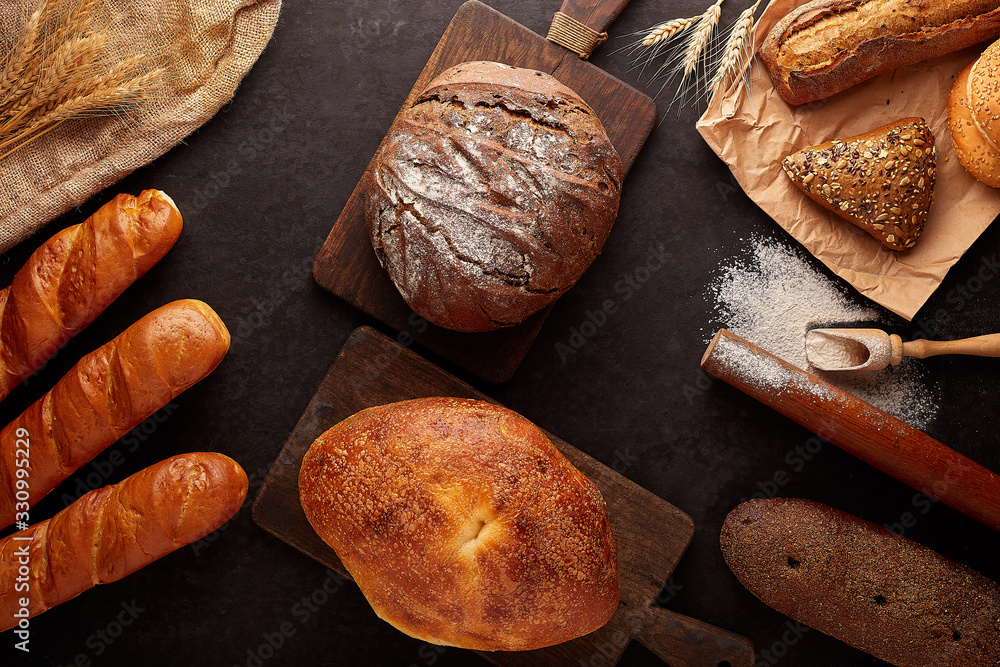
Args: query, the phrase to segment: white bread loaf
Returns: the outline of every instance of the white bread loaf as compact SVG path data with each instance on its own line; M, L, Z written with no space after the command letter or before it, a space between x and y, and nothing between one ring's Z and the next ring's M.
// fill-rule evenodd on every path
M321 435L304 457L298 484L304 512L319 535L335 550L379 616L403 632L424 641L481 650L528 650L564 642L602 627L617 609L619 598L618 562L604 501L596 487L561 454L535 425L508 409L481 401L450 398L428 398L376 407L359 412Z

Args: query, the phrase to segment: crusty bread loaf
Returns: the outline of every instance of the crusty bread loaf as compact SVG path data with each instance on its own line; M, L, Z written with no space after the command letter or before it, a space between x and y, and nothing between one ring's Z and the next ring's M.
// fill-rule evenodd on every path
M22 607L21 599L26 598L29 615L34 616L72 598L95 585L117 581L163 556L212 532L235 514L244 501L249 482L242 468L230 458L216 453L191 453L173 457L149 467L114 485L91 491L51 519L35 524L0 541L0 631L13 627L18 620L14 615ZM16 586L19 576L25 586Z
M0 291L0 400L46 362L59 348L96 318L118 295L159 261L174 244L182 230L182 218L172 200L159 190L145 190L137 197L121 194L80 224L62 230L37 249L15 276L10 287Z
M1000 151L994 148L980 131L971 110L969 96L969 82L974 63L970 63L957 77L949 95L948 108L949 127L957 158L967 171L976 179L992 187L1000 187Z
M789 178L813 200L867 232L888 249L904 250L914 246L923 228L932 203L936 174L934 137L922 118L905 118L858 136L828 142L801 150L785 158L782 165Z
M366 181L366 221L375 252L407 303L429 322L458 331L485 331L516 324L558 298L575 283L600 252L615 220L623 176L622 162L596 115L578 95L546 73L489 62L473 62L460 64L440 74L393 125L375 158L375 168Z
M207 375L219 364L229 348L230 336L224 324L209 306L197 300L180 300L166 305L147 315L113 340L85 357L46 394L0 432L0 528L14 523L19 449L15 435L21 428L30 436L30 479L28 504L33 505L80 467L186 389Z
M617 609L619 598L618 562L604 501L597 488L562 455L536 426L510 410L482 401L451 398L427 398L366 409L333 427L315 441L304 457L299 478L300 497L305 514L319 535L333 547L379 616L406 634L428 642L482 650L526 650L557 644L602 627Z
M774 498L744 502L729 514L721 532L721 546L726 562L743 585L766 604L800 622L900 667L1000 665L1000 586L968 568L881 527L810 500Z
M775 25L761 46L760 55L779 94L789 104L798 105L828 97L883 72L955 51L1000 36L1000 2L996 0L814 0L792 10Z

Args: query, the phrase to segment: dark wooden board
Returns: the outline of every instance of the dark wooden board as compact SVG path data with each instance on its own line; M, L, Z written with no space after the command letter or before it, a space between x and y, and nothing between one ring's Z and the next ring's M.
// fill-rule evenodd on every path
M487 381L496 383L508 380L520 364L541 327L549 309L545 309L519 325L494 332L473 334L454 332L427 324L409 308L376 258L367 233L364 217L362 176L314 262L313 276L321 286L368 314L415 339L420 344ZM453 65L472 60L490 60L548 72L577 92L597 113L621 157L627 174L656 121L656 106L649 97L481 3L473 0L461 6L432 54L400 111L408 107L434 76ZM365 174L373 169L370 162Z
M694 523L685 513L549 433L552 442L597 485L605 498L618 548L621 573L621 602L618 610L606 627L577 640L537 651L483 654L488 659L501 665L590 665L596 656L613 665L632 638L636 638L671 665L751 666L754 652L747 639L652 605L693 537ZM316 535L300 507L297 481L301 460L309 446L323 431L364 408L402 400L431 396L454 396L491 400L481 393L374 330L363 326L353 332L278 456L253 504L253 519L259 526L341 574L348 575L335 552Z

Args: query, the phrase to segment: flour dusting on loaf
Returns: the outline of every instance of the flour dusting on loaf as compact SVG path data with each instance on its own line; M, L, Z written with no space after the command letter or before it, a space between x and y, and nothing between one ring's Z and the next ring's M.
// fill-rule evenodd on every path
M461 331L485 331L516 324L556 299L573 285L600 252L616 217L624 168L598 117L577 94L546 73L489 62L473 62L460 64L440 74L394 124L375 158L375 168L367 179L366 221L376 255L411 308L434 324Z
M847 89L880 73L946 54L1000 36L1000 4L995 0L814 0L795 7L774 26L762 44L759 53L779 94L786 103L796 105L816 101Z
M619 606L618 560L604 501L594 484L568 462L535 425L508 409L481 401L452 398L427 398L375 407L359 412L321 435L304 457L298 481L304 512L317 533L332 546L379 616L406 634L428 642L481 650L527 650L557 644L590 632L604 625Z

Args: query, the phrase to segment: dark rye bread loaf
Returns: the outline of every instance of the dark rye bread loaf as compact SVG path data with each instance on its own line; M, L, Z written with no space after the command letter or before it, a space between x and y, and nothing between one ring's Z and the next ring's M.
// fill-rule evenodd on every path
M760 55L779 94L789 104L798 105L828 97L886 71L946 54L1000 36L1000 0L814 0L792 10L775 25L761 46Z
M1000 664L1000 586L968 568L881 527L810 500L774 498L744 502L728 515L721 533L721 548L726 561L742 584L766 604L796 620L899 667L945 666L966 667Z
M459 331L487 331L518 323L550 303L571 287L599 254L617 215L623 172L622 162L596 115L578 95L546 73L489 62L469 62L441 73L392 126L375 159L375 166L367 179L366 220L375 252L409 306L433 324Z

